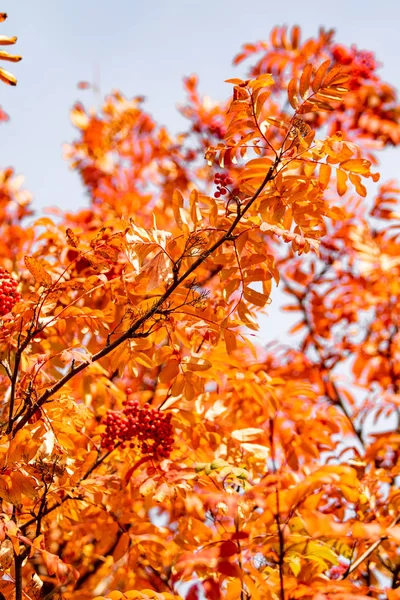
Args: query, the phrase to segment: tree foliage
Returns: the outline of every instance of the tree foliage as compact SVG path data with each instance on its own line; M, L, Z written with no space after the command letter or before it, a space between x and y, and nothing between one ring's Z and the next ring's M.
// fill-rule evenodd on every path
M0 172L1 254L0 301L1 310L0 565L0 598L110 599L261 600L399 598L400 493L398 489L400 458L399 186L394 180L377 185L378 151L400 142L399 106L395 90L380 78L373 54L337 44L331 31L321 30L316 37L302 42L299 28L274 28L268 41L245 45L233 63L248 62L246 79L230 79L231 99L220 104L200 95L196 76L186 78L187 103L179 109L188 121L187 130L175 136L146 113L141 96L130 99L115 91L96 112L77 102L71 113L77 139L65 148L66 160L80 175L88 196L88 207L75 212L61 211L32 222L31 198L11 169ZM293 345L264 347L253 343L258 317L270 303L272 286L280 285L289 299L285 309L298 315Z

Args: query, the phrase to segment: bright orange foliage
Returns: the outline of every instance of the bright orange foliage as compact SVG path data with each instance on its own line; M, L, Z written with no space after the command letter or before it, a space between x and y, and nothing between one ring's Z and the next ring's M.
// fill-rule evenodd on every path
M0 67L0 81L1 81L9 85L15 86L17 84L17 80L13 74L6 70L2 67ZM12 62L18 62L23 58L17 55L13 55L8 52L4 50L0 50L0 60ZM16 36L11 37L3 35L0 35L0 45L5 45L7 46L15 44L17 40ZM8 15L5 13L0 13L0 23L6 20Z
M393 181L377 186L377 151L400 142L400 111L395 90L380 79L373 54L336 44L330 31L301 43L299 27L274 29L268 42L246 44L234 63L249 59L248 79L231 79L232 95L228 103L212 103L200 96L196 77L186 78L188 131L176 136L156 124L143 108L142 99L111 95L97 114L77 103L71 115L78 137L65 151L69 163L79 172L90 199L90 208L29 223L30 199L10 170L0 173L1 265L18 283L19 298L7 272L0 281L2 304L13 309L1 317L1 439L0 598L112 599L306 600L399 599L400 415L400 293L399 186ZM299 314L294 347L254 348L248 332L257 329L257 316L269 304L272 285L281 285L290 299L285 309Z

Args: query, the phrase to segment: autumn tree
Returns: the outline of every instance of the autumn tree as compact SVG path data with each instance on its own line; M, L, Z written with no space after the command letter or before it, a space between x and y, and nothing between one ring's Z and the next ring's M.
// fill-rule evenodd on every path
M185 78L187 131L174 136L144 111L143 100L112 93L97 113L77 103L71 114L77 137L65 150L66 160L80 175L90 201L87 209L32 220L30 197L10 168L1 172L0 301L1 322L0 557L2 599L157 599L262 600L399 598L399 557L400 374L399 297L400 293L399 188L395 181L377 184L378 151L400 142L399 106L395 89L380 79L373 53L336 44L332 31L321 30L315 38L301 41L299 28L274 28L268 41L245 45L233 63L247 63L243 78L229 80L232 98L222 104L201 98L196 76ZM290 299L285 309L299 315L293 347L262 347L252 342L260 313L268 306L273 285L280 285Z

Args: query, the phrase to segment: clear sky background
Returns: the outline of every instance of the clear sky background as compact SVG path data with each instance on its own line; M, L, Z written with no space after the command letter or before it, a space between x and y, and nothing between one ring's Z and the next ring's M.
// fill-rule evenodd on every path
M10 70L18 77L18 88L0 86L0 104L12 119L0 127L0 168L12 166L26 177L25 185L34 194L34 205L39 212L49 206L72 209L84 206L87 200L77 175L70 171L62 156L62 143L73 140L75 133L69 121L69 110L77 99L94 106L98 101L90 91L79 91L75 85L82 80L93 81L94 73L99 74L102 95L119 88L126 96L144 95L147 99L147 108L157 121L178 132L184 123L175 106L184 101L181 77L196 72L200 77L201 91L215 99L223 99L230 93L224 79L243 75L245 67L232 67L232 59L243 43L266 39L273 26L299 24L305 37L316 34L320 26L336 29L336 41L374 51L382 65L381 74L388 81L400 89L400 0L283 0L113 0L3 0L0 8L10 16L0 27L2 35L18 35L18 44L10 49L23 56L23 62L11 66ZM287 328L288 315L278 316L278 296L270 309L270 318L262 321L263 339L282 338L282 331ZM400 150L388 150L382 156L382 179L398 177Z

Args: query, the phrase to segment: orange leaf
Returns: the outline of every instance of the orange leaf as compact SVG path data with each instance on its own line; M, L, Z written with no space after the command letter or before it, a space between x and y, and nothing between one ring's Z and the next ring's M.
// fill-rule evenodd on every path
M232 355L237 348L237 338L234 332L228 329L224 329L223 333L224 337L225 344L228 355Z
M355 158L353 159L349 159L340 163L340 168L344 169L353 173L358 173L364 175L368 174L370 171L371 164L368 160L360 158Z
M337 169L337 191L340 196L342 196L346 193L347 189L347 176L346 172L340 169Z
M178 227L182 230L186 221L184 210L183 205L184 207L184 198L179 190L175 189L173 192L172 201L172 206L176 223Z
M292 108L297 109L299 105L299 102L297 96L297 78L292 78L289 83L288 86L288 98L290 105L291 103Z
M115 562L119 561L127 552L129 548L130 544L130 538L128 534L124 532L121 535L115 548L113 552L113 557Z
M356 173L349 173L349 178L350 180L353 184L354 185L357 192L360 196L365 197L367 196L367 190L365 186L361 183L361 178L360 176L355 174Z
M241 442L249 442L253 441L263 435L264 435L264 430L260 428L248 427L249 428L234 430L231 434L233 438Z
M255 305L260 307L264 307L266 304L269 298L269 296L245 286L243 294L245 299Z
M73 229L68 228L66 231L66 235L68 244L73 247L76 248L79 246L79 241L77 237L72 230Z
M330 65L330 60L325 60L320 66L317 70L312 83L312 88L314 92L317 92L322 86L325 75Z
M25 256L24 261L27 268L30 272L34 278L36 282L44 286L48 287L52 284L52 280L51 276L37 259L33 257Z
M187 370L192 371L204 371L209 369L212 367L212 363L208 360L203 358L191 357L187 357L182 360L182 365L184 365Z
M331 174L331 166L325 163L320 165L319 171L319 175L318 180L321 188L324 189L329 185Z
M173 380L178 375L180 371L179 366L179 362L174 359L169 360L163 368L159 376L159 381L162 383L167 383Z
M0 80L9 85L15 86L17 84L17 80L15 76L13 74L6 70L0 67Z
M309 88L311 76L313 71L313 68L311 64L307 64L304 69L300 78L299 92L301 97L304 99L305 98Z
M299 26L296 25L292 27L291 36L291 41L292 49L297 49L299 45L300 39L300 34L301 34Z

